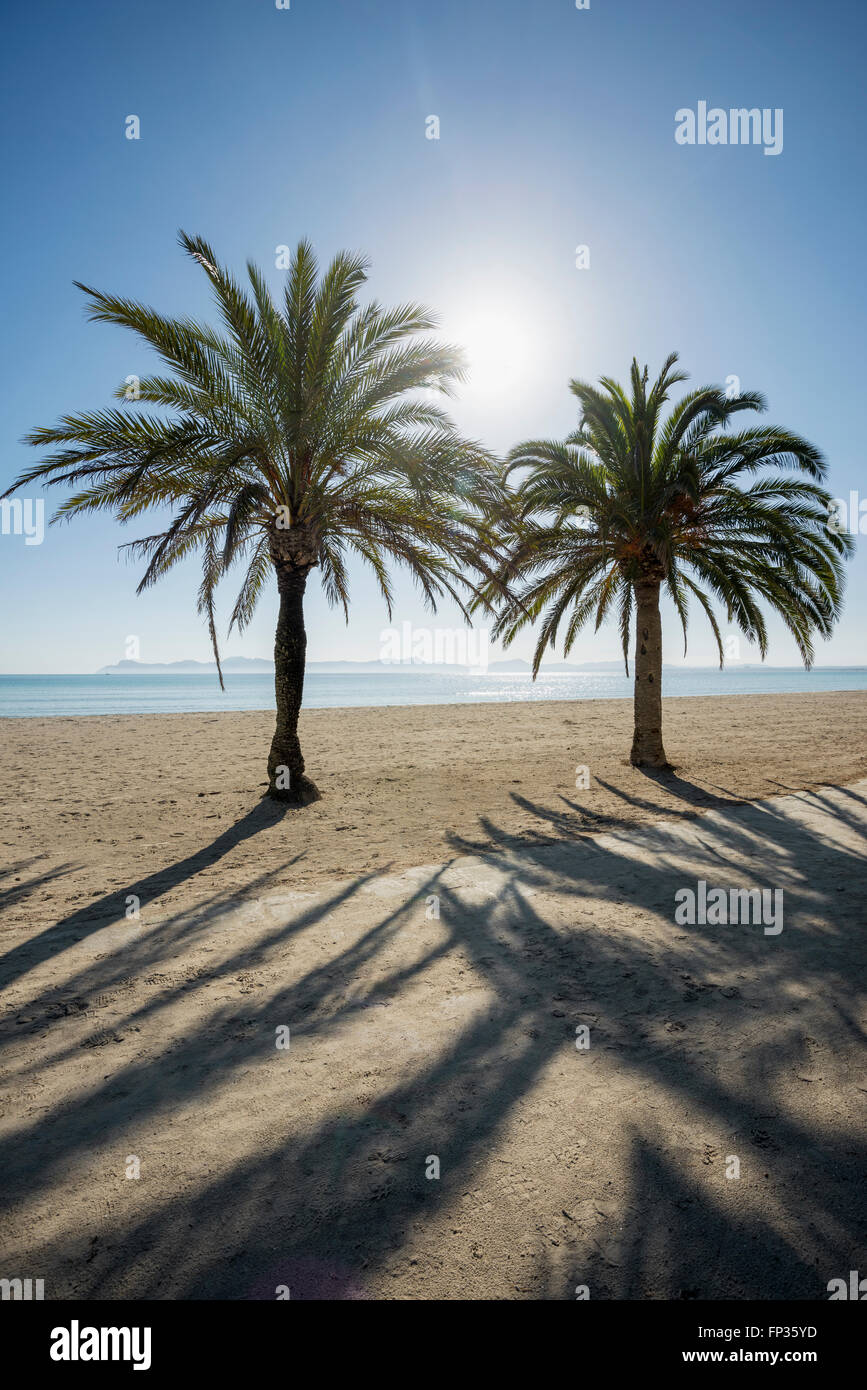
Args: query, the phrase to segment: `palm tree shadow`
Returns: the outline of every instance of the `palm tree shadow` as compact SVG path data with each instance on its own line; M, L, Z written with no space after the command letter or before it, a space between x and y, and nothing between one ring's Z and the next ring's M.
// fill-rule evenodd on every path
M118 1223L93 1259L80 1232L36 1243L32 1258L88 1297L272 1298L286 1284L293 1298L363 1298L371 1272L398 1274L397 1293L425 1297L403 1252L413 1232L428 1231L428 1254L457 1277L464 1247L451 1245L449 1215L463 1195L482 1189L496 1216L498 1200L511 1205L517 1160L501 1144L509 1120L554 1060L571 1055L574 1021L590 1015L613 1083L628 1077L690 1123L693 1145L714 1144L714 1168L696 1170L670 1132L631 1106L623 1109L622 1231L571 1227L557 1251L538 1254L536 1276L520 1283L535 1296L569 1298L583 1281L600 1297L821 1297L825 1281L844 1268L867 1230L867 1201L860 1181L867 1153L857 1136L841 1147L837 1132L771 1100L782 1080L805 1063L805 1026L776 1004L763 1043L752 1041L750 1010L798 991L809 998L812 1042L830 1051L854 994L859 940L832 900L835 883L864 868L854 850L825 845L821 880L804 887L804 912L823 914L823 950L817 954L811 926L794 921L769 956L762 937L683 937L668 926L649 937L585 927L564 932L535 909L527 893L554 888L566 902L631 901L646 911L672 894L683 873L662 855L637 863L616 842L546 840L509 851L499 826L482 823L497 852L476 855L463 877L497 872L501 886L493 898L472 902L437 872L416 884L408 903L379 917L354 942L311 967L254 1010L251 1037L215 1040L213 1019L188 1033L166 1072L161 1058L131 1063L104 1087L63 1109L62 1124L22 1126L0 1148L11 1191L45 1196L75 1150L95 1135L116 1146L133 1109L138 1127L165 1105L181 1108L241 1074L258 1058L265 1027L276 1018L301 1017L301 1037L335 1039L365 1009L419 981L446 951L468 958L485 998L451 1043L402 1066L360 1106L339 1102L312 1121L288 1098L273 1120L277 1136L255 1145L215 1176ZM390 963L386 955L404 927L406 910L437 893L446 937L427 946L411 969ZM728 1135L762 1167L747 1173L753 1202L734 1210L721 1164ZM752 806L744 824L730 806L716 827L735 853L746 837L776 837L776 817ZM793 824L785 848L795 863L817 848L809 830ZM598 1195L616 1174L590 1148L588 1193ZM725 1000L705 979L721 973L744 977L739 998ZM491 1153L504 1154L504 1187L490 1186ZM431 1154L442 1161L439 1180L425 1176ZM308 927L328 915L328 903L307 914ZM763 1195L764 1171L774 1174L773 1197ZM119 1087L133 1099L120 1109L113 1098ZM749 997L752 979L764 982L756 1003ZM277 930L298 931L299 919L290 917ZM667 844L651 826L650 843ZM563 1002L552 1016L551 995Z
M635 772L661 791L675 797L692 810L684 812L678 812L657 801L633 795L602 778L597 778L598 783L608 791L638 808L647 810L663 816L699 814L710 809L728 809L737 804L745 804L743 799L726 793L717 795L712 791L681 776L675 768L659 769L636 767Z
M665 1135L632 1130L628 1143L628 1182L623 1205L630 1219L616 1227L602 1221L585 1257L570 1269L576 1284L586 1285L591 1298L626 1300L762 1300L777 1297L781 1286L789 1287L791 1298L818 1299L826 1293L823 1272L811 1265L794 1236L750 1208L750 1200L740 1203L735 1189L744 1184L761 1204L761 1188L768 1180L767 1157L745 1154L745 1171L739 1176L733 1162L737 1155L720 1156L700 1180L677 1165ZM564 1297L562 1277L559 1288L551 1288L548 1297ZM834 1276L834 1266L829 1264L826 1279Z
M13 947L0 957L0 989L7 988L29 970L60 953L71 944L100 932L108 923L123 920L129 894L138 898L141 907L192 879L203 869L210 868L239 844L280 822L292 809L274 801L263 800L210 843L166 868L162 868L133 883L65 916L42 931Z
M0 911L5 911L17 906L32 894L71 872L74 867L71 863L64 863L42 873L24 879L25 872L33 868L39 861L42 856L34 856L27 860L19 861L0 871L0 882L8 880L0 889Z

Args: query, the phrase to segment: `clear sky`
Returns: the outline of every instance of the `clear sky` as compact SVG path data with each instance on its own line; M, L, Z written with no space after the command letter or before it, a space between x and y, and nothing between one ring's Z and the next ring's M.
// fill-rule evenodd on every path
M445 337L465 341L476 372L453 411L461 426L500 452L526 437L564 435L576 422L569 377L626 376L633 354L655 371L673 348L695 382L738 380L770 401L766 420L798 430L824 449L835 495L867 497L862 438L865 354L865 7L860 0L725 0L594 0L582 11L570 0L294 0L283 10L271 0L154 1L129 7L114 0L46 1L5 12L1 97L4 141L2 477L7 481L38 456L19 442L25 431L71 410L100 408L123 379L154 366L129 332L87 323L73 279L142 300L170 313L209 314L206 279L175 245L177 228L204 235L239 273L250 256L279 284L275 249L308 235L324 261L341 247L365 251L373 261L369 293L385 302L419 298L439 313ZM156 528L122 531L107 515L49 529L41 546L0 535L3 634L0 671L87 672L124 657L126 637L136 635L144 662L209 657L207 636L195 611L196 561L137 598L135 568L117 556L117 543ZM375 659L387 620L372 581L357 569L350 626L326 604L314 575L308 594L309 659ZM766 156L761 145L681 145L675 141L675 112L709 107L783 109L783 151ZM867 537L858 538L845 615L832 642L818 648L820 664L867 662ZM251 630L225 644L229 655L271 656L276 600L268 595ZM616 658L618 636L605 630L582 640L571 660ZM408 579L399 584L395 621L431 625ZM689 663L713 662L710 634L697 611L691 625ZM774 622L771 664L796 663L796 649ZM667 661L683 656L676 624L665 613ZM140 117L140 140L124 137L129 115ZM589 247L589 268L576 268L576 247ZM425 138L431 115L439 117L439 140ZM456 625L456 614L444 607L436 623ZM529 636L508 655L529 656Z

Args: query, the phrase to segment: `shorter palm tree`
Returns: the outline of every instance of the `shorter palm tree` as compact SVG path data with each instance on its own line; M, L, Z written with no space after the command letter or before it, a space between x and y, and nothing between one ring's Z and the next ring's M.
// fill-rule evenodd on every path
M248 263L249 293L241 289L205 241L180 234L181 245L209 276L224 331L220 332L188 318L168 318L142 305L85 287L91 319L132 328L167 364L170 374L142 377L132 405L129 386L119 386L120 408L67 416L56 426L33 430L26 442L55 451L13 484L86 485L62 504L55 519L109 509L122 524L153 508L171 509L168 526L125 547L148 560L139 593L196 550L204 563L198 604L208 623L222 687L215 621L215 586L237 561L246 568L229 627L245 628L269 576L275 574L280 601L275 646L276 727L267 763L269 795L303 805L320 795L306 773L297 729L307 660L303 598L309 575L318 567L327 598L348 613L347 559L354 554L372 568L390 615L393 593L389 562L408 569L430 608L448 594L469 617L463 595L476 594L472 574L493 578L495 554L493 525L504 508L500 469L482 448L460 436L435 398L464 376L460 352L423 335L436 326L427 310L411 303L387 310L374 303L360 308L356 295L366 279L366 261L340 253L321 278L309 242L299 242L278 306L257 267ZM167 417L143 411L147 403L169 410Z
M827 467L819 450L792 432L776 427L730 430L732 418L744 411L765 409L762 397L754 392L730 397L713 385L690 392L663 418L671 386L686 379L673 353L648 391L648 371L632 361L630 395L613 379L601 378L600 389L575 379L570 386L582 406L579 428L563 442L531 441L512 450L507 470L528 469L517 487L515 524L500 577L500 595L489 587L487 596L502 604L493 634L508 644L523 627L541 620L532 671L536 676L546 646L553 647L565 619L564 652L568 654L582 628L592 619L597 630L610 614L618 621L627 672L631 628L635 623L633 765L667 767L662 737L662 645L660 594L666 591L681 621L686 651L688 604L694 597L710 621L723 667L724 645L709 593L724 605L727 616L766 657L769 639L760 601L778 613L793 636L806 668L813 663L813 635L828 637L842 606L843 556L851 552L851 540L828 526L830 495L821 484Z

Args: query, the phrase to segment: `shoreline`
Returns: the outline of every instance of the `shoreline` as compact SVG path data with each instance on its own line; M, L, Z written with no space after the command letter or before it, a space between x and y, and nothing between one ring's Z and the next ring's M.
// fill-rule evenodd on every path
M419 711L466 710L497 708L566 706L570 708L603 705L633 706L632 696L588 696L569 699L485 699L423 703L320 705L307 706L302 704L301 717L350 711L356 714L368 711L393 713L410 709ZM0 719L9 723L31 723L35 720L60 721L134 719L260 717L274 714L277 707L263 706L251 709L223 709L139 711L104 713L5 715L0 712ZM768 700L867 695L867 686L863 689L849 688L779 692L730 692L662 695L663 702L686 700L693 702L729 700Z

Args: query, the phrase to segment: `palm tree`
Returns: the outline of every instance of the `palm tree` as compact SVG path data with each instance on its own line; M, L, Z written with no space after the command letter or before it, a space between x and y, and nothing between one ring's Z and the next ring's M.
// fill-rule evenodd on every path
M311 245L301 240L292 261L279 307L254 264L247 264L251 292L245 292L219 263L207 242L180 233L180 243L210 278L222 323L222 333L188 318L168 318L135 302L78 285L88 296L90 319L130 327L159 354L171 374L149 376L117 390L122 407L64 417L56 427L33 430L25 442L57 450L13 484L87 485L62 503L55 518L108 509L123 523L152 508L169 508L166 528L121 548L148 559L138 593L197 550L204 566L198 608L207 618L221 686L223 682L215 625L215 586L237 560L247 566L228 629L246 627L270 573L275 571L280 602L275 644L276 727L268 759L268 792L276 799L304 805L320 795L306 773L297 730L307 654L303 602L308 576L318 566L327 598L348 616L347 557L354 553L371 567L391 615L390 560L409 570L430 608L446 593L469 615L460 591L474 570L491 577L494 552L490 523L502 508L500 473L483 449L459 436L434 395L448 393L464 373L460 352L422 335L436 326L426 310L416 305L359 307L357 293L366 279L366 260L341 252L320 279ZM140 402L169 409L169 417L142 412Z
M708 593L724 604L728 618L766 655L768 640L760 599L777 612L794 637L806 668L813 663L813 635L829 636L841 607L844 555L851 551L851 540L828 526L830 497L821 485L827 466L819 451L797 435L777 427L729 430L734 415L766 407L757 392L729 397L713 385L689 392L664 418L663 408L673 384L686 380L673 353L648 391L648 372L631 363L631 397L614 380L602 377L599 388L574 379L570 384L582 407L579 428L563 442L531 441L511 452L507 470L527 469L516 491L517 516L500 579L508 587L492 634L508 644L523 627L541 617L532 674L568 616L563 649L568 654L580 630L592 619L597 630L608 615L617 616L627 673L631 626L635 621L633 765L667 768L662 736L662 646L660 596L663 586L681 620L686 650L688 603L694 597L710 621L723 667L724 644Z

